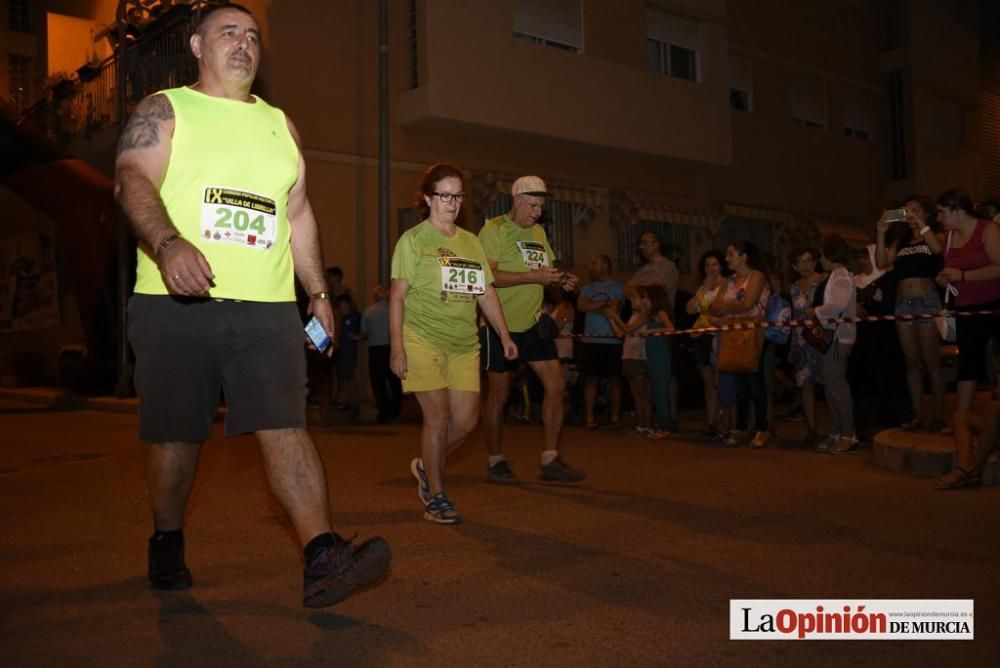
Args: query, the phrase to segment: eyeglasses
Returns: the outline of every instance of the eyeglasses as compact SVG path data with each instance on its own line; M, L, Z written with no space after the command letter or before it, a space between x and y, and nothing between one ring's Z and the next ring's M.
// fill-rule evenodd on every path
M449 203L453 201L460 203L464 201L465 194L463 193L434 192L430 194L439 198L442 203Z

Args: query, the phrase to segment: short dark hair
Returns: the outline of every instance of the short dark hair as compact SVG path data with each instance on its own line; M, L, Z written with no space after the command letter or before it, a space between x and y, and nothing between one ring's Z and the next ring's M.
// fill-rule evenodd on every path
M840 264L845 266L849 264L851 255L849 246L845 240L837 234L828 236L823 242L822 247L822 254L828 261Z
M421 177L417 190L413 195L412 205L419 223L429 218L430 208L424 198L432 196L438 183L446 178L452 177L457 178L462 182L464 189L464 177L460 169L452 165L444 163L438 163L428 168ZM459 210L459 217L456 221L457 225L461 219L464 208Z
M706 279L705 263L708 258L715 258L718 262L720 266L720 270L721 275L726 276L728 273L728 267L723 253L717 249L710 249L702 254L698 263L698 270L701 280Z
M652 229L646 229L639 234L638 247L641 251L641 238L646 235L651 235L657 244L659 254L664 257L668 257L668 250L667 245L660 233Z
M194 18L194 31L199 32L207 23L209 18L218 11L224 9L233 9L242 12L256 20L251 11L246 7L237 3L233 3L215 0L201 6L196 12Z
M976 217L975 207L971 197L964 191L957 189L953 189L947 191L940 196L937 201L938 206L955 211L960 210L972 217Z
M788 256L789 266L790 278L795 279L795 276L800 276L795 266L797 259L807 253L811 255L814 261L818 261L820 256L819 252L815 247L809 246L800 246L792 249Z

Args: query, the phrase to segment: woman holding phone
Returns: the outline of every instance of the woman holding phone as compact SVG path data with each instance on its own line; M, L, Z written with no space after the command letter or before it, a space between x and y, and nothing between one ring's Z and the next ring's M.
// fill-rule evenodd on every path
M879 270L892 269L897 281L896 315L934 314L940 311L942 306L935 280L942 267L942 254L945 248L944 239L932 227L936 214L936 209L927 197L913 196L906 199L902 211L885 211L877 224L875 258ZM908 321L902 320L896 322L896 331L905 360L907 384L914 418L901 426L908 430L919 430L922 426L923 371L929 376L934 400L932 417L927 425L927 431L939 431L944 428L944 381L940 360L940 334L932 318Z

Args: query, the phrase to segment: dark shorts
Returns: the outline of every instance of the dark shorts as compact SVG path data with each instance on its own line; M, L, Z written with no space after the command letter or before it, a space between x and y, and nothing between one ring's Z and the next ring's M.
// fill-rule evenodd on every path
M985 377L987 368L987 351L991 337L1000 336L1000 315L979 315L975 316L956 316L956 341L959 351L956 380L960 381L975 380ZM1000 310L1000 300L987 303L954 308L956 311L979 310Z
M710 368L713 366L712 361L712 353L713 349L714 335L710 334L703 334L692 339L692 347L695 355L696 363L699 368Z
M620 376L622 372L621 357L623 347L621 343L593 343L583 342L582 347L582 372L585 377L593 377L606 378Z
M200 442L209 438L222 392L228 407L224 429L228 436L268 429L304 428L306 382L303 327L295 304L204 300L137 294L130 298L128 336L136 357L134 381L139 399L139 437L147 442Z
M499 337L495 330L485 324L479 330L480 344L480 365L482 370L497 373L512 372L517 366L519 362L535 362L560 359L555 343L555 339L542 339L538 336L537 325L523 332L510 332L511 338L517 346L519 354L518 359L509 361L505 359Z

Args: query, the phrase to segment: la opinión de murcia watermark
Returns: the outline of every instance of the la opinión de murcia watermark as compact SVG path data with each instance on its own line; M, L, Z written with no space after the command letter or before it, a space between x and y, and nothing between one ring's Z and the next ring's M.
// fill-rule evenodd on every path
M730 600L730 639L736 640L938 639L974 640L974 600L967 599L805 600L741 600Z

